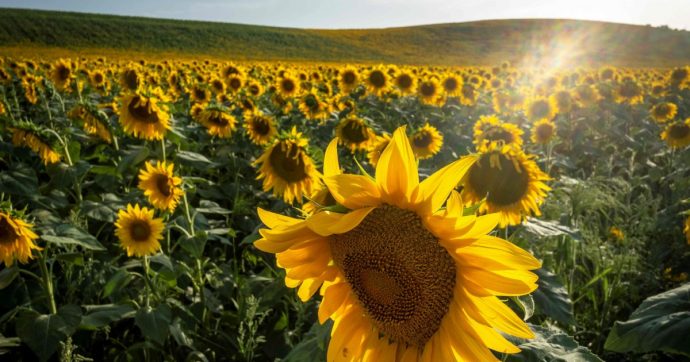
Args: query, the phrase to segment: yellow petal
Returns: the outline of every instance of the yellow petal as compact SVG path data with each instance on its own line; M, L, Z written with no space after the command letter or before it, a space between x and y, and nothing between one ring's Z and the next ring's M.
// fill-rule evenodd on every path
M459 330L467 331L469 333L478 341L489 348L502 353L517 353L521 350L506 339L493 328L486 324L480 322L474 319L468 314L467 309L459 305L463 303L460 302L456 299L454 302L453 314L450 315L455 326Z
M324 177L327 177L337 175L341 173L339 163L337 149L338 139L336 136L330 143L327 148L325 152L323 169L323 173Z
M328 211L320 212L307 219L307 225L312 231L322 236L328 236L334 234L340 234L345 233L355 228L375 207L366 207L368 208L357 209L346 214L342 214Z
M462 216L464 210L462 200L460 195L457 191L453 190L450 195L447 201L446 211L449 216Z
M464 288L456 288L456 291L460 291L464 301L463 305L467 307L466 310L474 319L478 320L482 319L493 327L511 335L522 338L534 338L534 334L528 327L523 320L518 317L515 312L494 296L478 296L473 294Z
M323 324L335 311L339 309L348 296L351 289L346 282L330 285L325 291L320 305L318 311L319 322Z
M488 269L518 269L533 270L541 267L541 263L532 255L508 241L492 236L482 236L472 243L466 246L458 248L455 253L456 259L463 265L465 265Z
M375 182L371 180L368 176L344 174L342 175L337 175L324 178L324 181L334 199L340 204L350 209L355 209L368 206L375 206L381 203L380 191Z
M503 296L518 296L528 294L537 289L536 280L538 279L536 275L528 271L522 270L489 270L471 267L462 267L461 273L468 289L475 292L480 295L484 293Z
M321 286L323 281L318 278L311 278L313 279L308 279L303 282L298 291L298 295L300 299L304 302L308 301Z
M470 168L478 159L474 156L466 156L444 167L433 174L420 183L415 198L418 205L417 211L422 215L429 215L441 208L450 193L458 184Z
M284 226L289 226L294 225L298 223L303 220L293 218L275 213L259 208L257 208L258 214L261 221L267 226L272 229L277 227Z
M386 201L392 204L405 207L408 203L414 190L419 184L419 180L417 164L411 147L405 132L405 125L395 131L391 140L381 155L377 164L376 171L376 178L377 184L381 187L385 194Z

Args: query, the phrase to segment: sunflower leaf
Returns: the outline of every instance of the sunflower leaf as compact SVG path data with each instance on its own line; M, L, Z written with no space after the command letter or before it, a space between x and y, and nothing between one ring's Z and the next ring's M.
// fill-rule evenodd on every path
M534 271L539 276L538 283L539 287L532 294L536 307L536 313L548 316L565 325L569 325L573 320L573 311L572 302L566 289L558 279L556 275L542 268Z
M506 361L513 362L521 361L526 362L559 361L602 362L602 360L587 348L579 345L574 338L557 328L552 326L539 326L528 324L529 328L535 333L535 339L525 340L507 335L507 338L517 345L521 350L520 354L507 355Z

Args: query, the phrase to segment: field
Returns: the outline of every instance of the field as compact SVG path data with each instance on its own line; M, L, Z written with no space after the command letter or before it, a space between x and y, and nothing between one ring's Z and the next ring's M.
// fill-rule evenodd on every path
M459 47L413 49L436 31L470 37L484 27L527 27L548 21L491 22L383 30L366 36L401 39L376 54L355 45L365 31L322 31L101 16L83 15L1 10L0 46L13 50L0 60L0 354L5 360L116 361L329 361L352 360L391 361L689 361L690 353L690 73L686 32L631 26L665 41L653 42L660 50L652 58L632 52L643 43L630 32L625 55L613 50L597 59L585 48L581 56L555 64L534 59L531 68L514 59L507 47L492 43L462 61L489 54L494 64L467 66L448 64ZM622 39L616 24L552 21L561 25L599 27ZM272 53L278 39L317 50L293 47L290 53ZM243 36L260 50L235 53L228 44L242 44ZM190 30L178 43L166 43L175 26ZM566 63L583 60L619 64L570 68ZM139 39L101 27L105 24L142 35ZM113 44L108 57L95 55L103 42ZM171 55L163 59L143 55L147 49ZM111 38L91 43L96 28ZM439 53L432 63L418 55ZM213 39L231 33L227 44ZM133 46L136 56L124 55Z

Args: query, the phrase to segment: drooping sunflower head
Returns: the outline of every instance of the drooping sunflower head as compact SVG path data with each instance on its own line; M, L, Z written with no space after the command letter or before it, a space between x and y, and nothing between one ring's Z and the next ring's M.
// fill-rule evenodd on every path
M353 152L361 150L367 150L375 140L376 136L373 130L360 118L351 114L340 121L336 127L335 132L340 144L346 146Z
M376 137L376 138L372 143L367 153L367 157L372 166L376 167L382 153L388 145L391 139L390 135L386 133Z
M675 118L677 111L677 107L674 103L666 102L661 102L656 104L652 107L650 111L650 115L652 119L659 123L665 123Z
M481 116L474 126L473 142L478 150L481 150L494 143L500 143L504 145L514 145L517 147L522 147L523 141L522 136L524 132L514 124L502 122L494 115L490 115L486 116Z
M170 117L167 111L167 107L159 102L157 98L153 96L148 96L138 93L130 93L124 95L121 99L120 114L119 121L126 133L135 137L150 140L159 140L163 138L170 127L169 123Z
M690 70L686 67L678 67L680 68L676 68L670 73L669 78L670 83L674 86L678 86L685 83L688 79L690 75Z
M12 144L19 147L29 147L33 152L37 153L45 165L54 164L60 162L61 156L46 138L41 134L35 130L27 128L28 129L12 128L11 126L10 130L12 133Z
M140 170L138 187L142 190L149 201L156 209L173 212L177 206L181 197L184 192L180 186L182 182L181 178L174 175L174 163L159 162L154 165L153 162L147 162L144 168Z
M546 193L550 188L543 182L550 180L548 176L540 170L536 162L519 149L515 147L494 144L480 153L475 164L471 168L463 181L462 200L468 205L480 204L479 213L498 213L500 217L499 225L503 227L509 225L519 225L525 216L532 215L540 215L539 205L543 203Z
M528 119L533 122L544 119L550 120L553 119L556 114L556 110L549 101L549 100L543 97L538 96L528 99L525 103L524 112Z
M57 89L64 90L68 88L75 77L74 66L71 61L61 59L54 64L52 66L50 77L52 81L55 85Z
M688 216L685 221L684 227L684 231L688 246L689 244L690 246L690 216Z
M415 156L419 159L427 159L432 157L439 152L443 144L443 136L437 128L427 123L425 125L414 132L410 138L410 142Z
M375 67L368 71L364 80L367 87L367 91L371 94L375 95L380 97L386 93L390 89L391 83L390 76L383 67Z
M550 142L553 138L556 132L556 126L554 122L544 119L534 122L534 124L531 130L531 141L538 144L546 144Z
M286 203L291 203L296 200L301 201L303 196L311 195L319 183L321 175L316 168L311 158L307 153L308 140L293 127L292 131L281 134L264 152L254 163L259 166L257 180L263 180L263 192L273 191L274 196L282 197Z
M684 121L678 121L668 124L661 134L661 139L666 141L669 147L675 149L679 149L684 148L690 144L690 117Z
M275 119L271 116L263 114L259 110L250 114L246 114L243 126L248 136L253 143L259 145L267 145L278 133Z
M410 72L404 69L398 72L394 80L395 87L399 91L401 95L407 95L411 94L415 92L417 82L417 78Z
M360 76L356 68L349 65L339 70L338 75L338 86L341 93L346 94L350 92L356 88L359 84L359 80Z
M25 263L32 258L32 250L42 250L34 242L38 237L32 230L33 225L4 211L0 211L0 262L4 262L6 267L12 266L15 260L21 263Z
M323 179L337 204L349 210L345 213L322 210L309 215L306 219L296 219L258 209L259 216L268 228L260 230L262 238L253 244L261 250L276 254L277 264L286 270L286 285L298 289L297 295L305 302L319 290L323 297L318 311L319 321L334 320L326 360L357 360L374 356L374 360L397 361L454 361L496 361L490 349L506 353L516 353L520 350L502 337L496 329L524 338L533 338L533 333L497 296L527 294L535 289L537 277L529 271L540 267L540 263L528 253L505 240L487 235L498 223L498 216L464 216L460 198L452 189L476 160L466 157L443 168L420 182L416 162L403 126L396 131L380 158L374 177L337 173ZM325 164L337 167L337 152L327 152Z
M145 207L141 207L137 204L133 206L129 203L126 208L119 211L117 219L114 225L116 228L115 233L119 240L122 248L126 251L128 256L134 256L138 257L154 255L160 250L160 241L163 237L163 233L165 226L163 219L154 217L154 210Z
M563 114L567 114L572 110L573 106L573 98L570 91L565 90L561 90L554 93L549 97L549 101L554 109L556 113Z
M207 131L209 135L221 138L229 138L236 129L237 122L236 118L225 109L220 107L208 107L201 111L198 117L198 121L207 128Z

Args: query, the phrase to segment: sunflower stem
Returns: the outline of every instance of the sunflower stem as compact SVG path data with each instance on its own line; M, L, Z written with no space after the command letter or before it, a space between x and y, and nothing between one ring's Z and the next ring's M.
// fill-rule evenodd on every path
M149 308L150 304L150 296L152 289L149 278L149 260L147 255L146 254L143 258L143 265L144 273L143 278L145 283L146 289L147 290L145 294L145 307Z
M185 207L185 213L187 220L189 228L190 235L193 236L195 235L195 232L193 220L190 214L189 208L189 204L187 198L186 193L187 192L183 193L183 199Z
M57 309L54 296L53 284L52 280L52 276L48 270L47 265L47 251L48 247L46 246L43 251L44 252L39 252L40 260L39 264L41 272L42 279L44 286L49 302L49 308L51 314L57 314Z
M165 138L161 138L161 144L160 142L161 148L161 150L163 162L166 162L166 153Z

